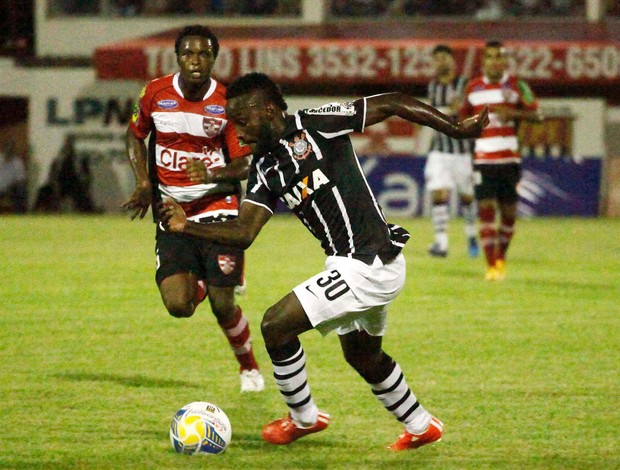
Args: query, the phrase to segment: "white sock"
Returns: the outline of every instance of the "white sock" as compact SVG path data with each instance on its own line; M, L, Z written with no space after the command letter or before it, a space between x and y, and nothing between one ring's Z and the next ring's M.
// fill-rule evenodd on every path
M272 361L277 386L284 398L289 408L290 414L294 422L302 427L306 427L314 425L318 418L318 409L311 396L310 389L307 383L307 377L305 367L306 357L303 349L301 346L298 351L290 357L282 361Z
M448 236L447 232L449 219L449 208L447 203L443 203L441 204L433 204L431 208L431 219L435 234L435 242L441 250L448 250Z
M394 362L394 368L387 378L382 382L375 384L371 384L372 391L382 403L386 409L392 413L399 421L403 423L408 431L414 434L420 434L424 432L430 423L431 416L418 402L415 395L410 389L398 363Z
M473 202L469 204L462 206L462 212L465 223L465 233L468 238L476 237L477 233L476 221L477 215L476 205Z

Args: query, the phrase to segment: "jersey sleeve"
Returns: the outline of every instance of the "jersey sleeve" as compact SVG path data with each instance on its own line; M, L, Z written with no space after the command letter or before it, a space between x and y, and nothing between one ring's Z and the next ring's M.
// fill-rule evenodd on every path
M463 101L458 113L459 117L465 118L473 115L474 111L473 107L469 101L470 87L471 81L464 87L463 97Z
M260 160L259 162L255 162L251 165L248 179L247 190L244 200L244 203L251 203L265 208L274 214L277 203L277 196L271 191L262 177L259 170Z
M224 135L225 145L228 151L228 155L231 160L234 159L244 157L250 155L250 150L249 146L241 144L238 139L236 134L236 130L234 125L229 119L224 131Z
M533 92L527 83L523 80L518 80L517 85L519 91L520 99L520 106L524 109L530 110L534 111L534 110L538 109L538 102Z
M364 128L366 107L366 103L365 99L361 99L351 102L339 102L329 103L316 108L300 110L294 116L298 130L306 128L315 130L319 132L326 138L331 138L353 132L362 132Z
M129 127L136 137L142 140L148 136L152 129L151 108L150 104L152 101L151 87L147 84L141 91L134 105L130 122Z

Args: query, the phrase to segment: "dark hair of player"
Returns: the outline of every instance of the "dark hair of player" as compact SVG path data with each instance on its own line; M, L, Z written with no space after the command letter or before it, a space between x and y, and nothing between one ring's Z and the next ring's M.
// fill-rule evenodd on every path
M219 51L219 41L215 35L208 27L200 25L191 25L183 28L183 29L179 34L175 42L175 54L178 55L181 43L185 37L190 36L199 36L204 38L210 40L213 48L214 57L217 58Z
M439 44L433 49L432 53L433 57L435 54L442 53L446 53L452 56L453 56L453 50L447 45L443 44Z
M275 83L265 74L256 72L251 72L239 78L235 81L227 88L226 97L227 100L256 91L260 91L263 96L266 100L275 104L280 109L284 111L289 108L283 96L279 86Z
M488 41L485 45L485 48L495 48L502 49L504 46L502 42L500 41L494 40L490 40L492 41Z

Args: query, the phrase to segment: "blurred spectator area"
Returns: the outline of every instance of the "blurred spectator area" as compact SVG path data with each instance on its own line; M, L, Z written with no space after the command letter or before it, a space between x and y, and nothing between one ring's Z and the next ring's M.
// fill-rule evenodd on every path
M33 54L34 42L34 0L0 0L0 56L24 56Z
M549 16L585 16L586 0L392 0L328 0L330 14L335 17L402 16L412 17L423 16L465 16L483 20L495 20L508 17ZM53 16L68 16L91 15L120 16L203 15L236 16L270 15L277 16L300 16L302 8L302 0L48 0L48 15ZM609 15L620 15L620 0L605 0L605 8Z
M54 16L102 15L109 16L133 16L142 15L146 16L169 15L218 15L225 16L248 15L299 15L301 8L301 0L50 0L49 5L49 15Z
M466 1L456 0L331 0L331 13L336 16L373 16L377 15L392 16L466 16L484 20L498 20L506 17L521 16L585 16L585 0L470 0Z

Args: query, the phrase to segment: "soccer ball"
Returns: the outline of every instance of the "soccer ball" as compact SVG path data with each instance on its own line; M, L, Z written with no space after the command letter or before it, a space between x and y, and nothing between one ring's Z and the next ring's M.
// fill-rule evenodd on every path
M177 453L190 454L218 454L224 452L230 443L232 435L232 430L230 422L224 411L217 406L207 402L192 402L179 410L174 417L170 426L170 439L173 447Z

